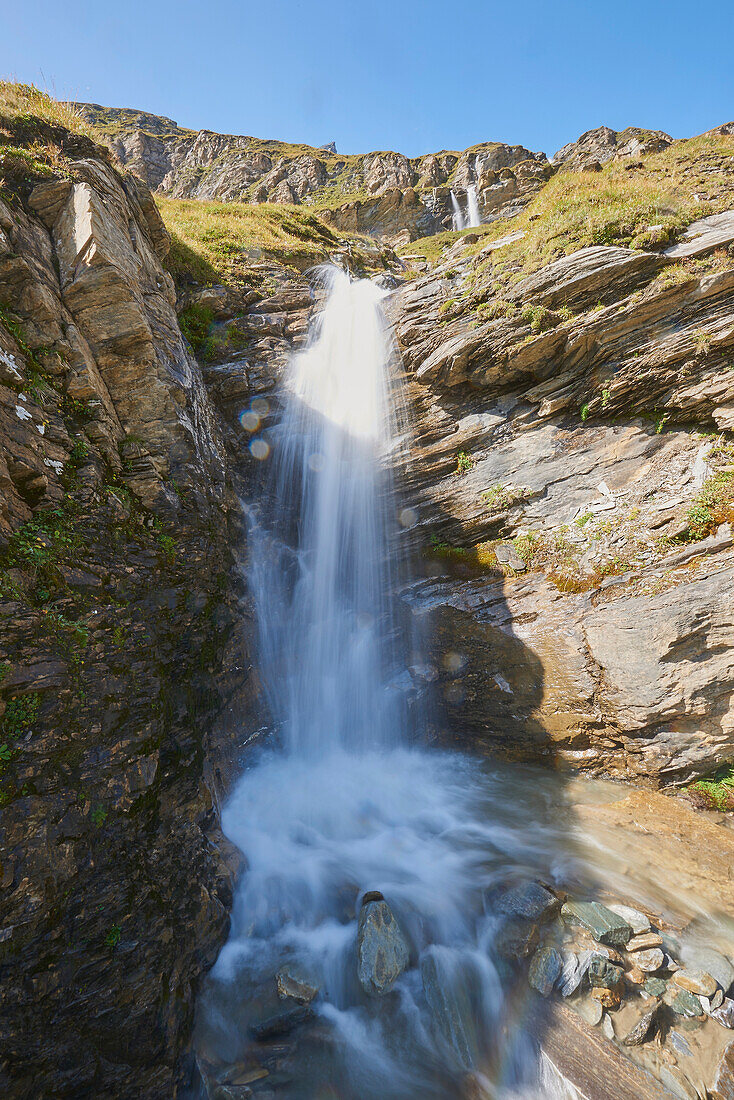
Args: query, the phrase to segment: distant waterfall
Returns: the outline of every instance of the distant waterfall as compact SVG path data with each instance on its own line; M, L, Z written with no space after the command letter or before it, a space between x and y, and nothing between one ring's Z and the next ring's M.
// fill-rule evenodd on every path
M455 192L451 190L450 195L452 207L452 214L453 226L455 230L462 230L471 227L479 226L481 222L476 184L469 184L467 188L467 204L466 213L462 212L461 206Z
M481 220L478 201L476 184L470 184L467 188L467 227L476 227L481 224Z

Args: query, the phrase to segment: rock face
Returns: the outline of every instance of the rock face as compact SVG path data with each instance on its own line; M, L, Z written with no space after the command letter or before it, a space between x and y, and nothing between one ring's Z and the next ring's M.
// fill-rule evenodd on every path
M661 131L646 130L635 127L629 127L621 132L617 132L604 125L585 133L578 139L559 150L551 160L554 165L574 170L592 170L615 158L637 157L649 153L659 152L668 147L673 140L669 135Z
M172 197L232 201L313 205L328 223L341 231L360 233L395 241L408 241L452 227L451 187L465 206L467 186L476 185L483 221L517 214L555 171L543 153L501 143L487 142L460 153L441 152L411 159L394 151L339 156L333 144L315 148L247 137L187 130L168 119L135 110L106 108L96 104L79 104L84 117L93 124L121 162L135 171L151 188Z
M221 662L250 667L233 627L241 622L230 545L230 498L224 442L201 372L178 328L173 281L162 265L169 239L145 184L113 168L103 150L57 126L54 136L63 173L0 170L0 614L0 742L3 746L0 780L2 875L0 986L3 1095L10 1097L107 1095L148 1098L174 1095L184 1072L180 1057L191 1024L194 986L226 937L233 874L237 865L218 829L217 749L208 732L218 727L232 683L216 676Z
M734 562L730 482L734 451L727 436L701 436L734 425L734 375L726 368L734 345L733 268L728 253L707 261L711 240L727 244L729 214L704 219L680 239L701 246L698 268L668 270L674 256L604 245L581 249L509 284L501 299L459 250L396 294L393 310L416 415L416 439L407 492L419 518L413 536L426 561L425 576L405 593L417 614L430 616L430 659L440 673L441 735L452 739L469 730L478 743L520 758L564 761L608 774L664 782L684 781L711 770L734 751L734 666L727 643L734 612L730 590ZM512 568L508 545L523 562Z

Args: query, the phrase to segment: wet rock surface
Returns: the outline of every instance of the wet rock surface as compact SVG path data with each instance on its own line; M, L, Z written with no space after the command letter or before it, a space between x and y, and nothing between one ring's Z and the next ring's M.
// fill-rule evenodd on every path
M375 996L388 993L409 962L409 947L394 915L387 902L381 896L363 903L359 913L358 930L358 969L359 979L364 991Z

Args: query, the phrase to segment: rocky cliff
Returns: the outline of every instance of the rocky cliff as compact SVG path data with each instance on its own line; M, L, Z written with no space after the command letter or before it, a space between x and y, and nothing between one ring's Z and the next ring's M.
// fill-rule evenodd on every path
M411 160L392 153L359 157L181 129L158 116L86 109L114 147L122 166L75 114L31 89L3 84L0 114L0 840L2 863L0 1080L8 1097L172 1097L188 1074L186 1051L195 985L223 942L236 865L218 830L218 800L227 782L227 758L263 721L248 650L249 612L236 557L243 543L237 495L248 495L267 452L267 429L277 411L277 379L291 349L303 341L315 297L305 269L329 256L392 287L392 311L408 377L416 440L406 490L422 574L403 595L428 620L429 661L413 670L417 689L430 679L440 700L435 736L494 751L657 784L684 783L734 759L732 615L734 460L734 138L729 125L686 143L652 131L594 131L555 156L567 172L519 146L490 145ZM470 233L434 235L447 224L449 187L459 193L478 178L486 219L517 216ZM362 233L407 240L402 258ZM168 230L147 185L158 188Z
M563 761L607 774L661 783L686 781L734 756L733 658L731 649L734 492L734 374L734 214L730 209L734 179L734 138L720 133L644 156L632 173L623 163L554 180L519 219L513 236L461 239L398 296L394 315L417 411L417 440L410 481L429 575L406 594L418 612L433 612L433 663L443 691L443 732L458 738L471 729L480 742L518 757Z
M225 936L233 867L226 865L216 811L216 752L210 733L225 712L230 682L221 675L224 651L242 667L237 581L233 580L226 453L200 370L179 330L172 279L162 265L170 241L147 187L117 168L68 113L31 89L2 86L0 163L0 785L2 865L0 1079L5 1096L171 1096L183 1072L179 1057L192 1015L192 988Z
M316 209L326 222L341 231L362 233L393 241L408 241L452 227L451 189L465 206L467 186L476 184L484 220L509 217L518 212L555 170L543 153L534 153L522 146L487 142L461 152L444 151L411 159L398 152L374 152L361 155L338 155L333 144L319 148L261 139L186 130L170 120L138 111L80 104L81 113L120 160L160 194L175 198L304 205Z

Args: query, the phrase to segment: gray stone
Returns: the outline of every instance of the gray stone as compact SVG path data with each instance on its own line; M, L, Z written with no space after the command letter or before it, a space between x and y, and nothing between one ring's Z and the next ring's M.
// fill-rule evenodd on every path
M661 996L666 992L668 982L664 979L656 977L649 977L644 981L643 989L652 996Z
M543 945L538 950L533 957L528 972L528 983L544 997L549 996L563 969L563 960L560 954L555 948Z
M659 948L653 948L648 950L639 951L630 956L630 960L643 971L648 972L654 972L662 968L665 961L665 953Z
M504 922L497 934L495 944L498 953L505 958L526 958L537 948L539 940L539 932L537 924L524 920L509 920Z
M500 543L495 548L495 557L500 564L509 566L516 572L524 572L526 569L526 565L522 558L520 558L514 547L511 543Z
M621 917L605 906L595 902L584 902L568 901L561 907L561 916L566 924L578 924L587 929L598 942L608 944L612 946L622 946L628 942L632 934L632 930L629 924Z
M703 1015L704 1011L701 1002L697 996L687 990L680 989L671 1001L670 1006L675 1013L687 1017L697 1017Z
M410 953L408 945L387 902L383 899L369 901L360 908L358 924L358 972L360 983L368 994L383 995L391 989L399 976L408 966Z
M594 955L589 962L588 972L590 985L594 988L603 988L612 989L617 987L622 980L624 972L623 968L598 955Z
M734 211L730 210L703 218L692 223L685 232L679 242L664 251L667 258L677 260L704 255L718 248L728 247L734 240Z
M535 882L527 882L512 887L500 895L496 902L496 909L514 918L521 918L541 923L551 920L560 911L560 901L553 893L539 883Z
M684 944L681 949L681 956L685 966L706 971L713 976L724 992L728 992L734 982L734 965L720 952L707 946L695 944Z
M601 1021L604 1011L602 1005L597 1001L589 997L586 997L580 1000L577 1000L571 1003L571 1007L588 1023L593 1026L598 1025Z
M602 1032L607 1039L612 1040L615 1038L615 1033L612 1019L608 1013L604 1013L601 1023L601 1028Z
M608 908L619 916L629 924L635 936L643 934L650 931L650 921L642 912L624 904L616 903L609 903Z
M628 1046L636 1046L641 1045L650 1037L659 1009L659 1005L657 1002L653 1007L646 1012L624 1038L623 1043Z
M290 998L302 1004L310 1003L318 993L318 985L296 965L290 965L282 968L278 973L276 978L278 993L281 998Z

